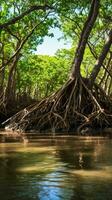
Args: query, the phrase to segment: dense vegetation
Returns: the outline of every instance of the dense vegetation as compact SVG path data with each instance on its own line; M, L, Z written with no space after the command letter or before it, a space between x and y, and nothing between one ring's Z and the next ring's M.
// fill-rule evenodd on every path
M0 11L1 15L0 28L1 33L0 42L0 109L1 121L15 113L23 108L28 107L21 111L8 121L10 127L14 129L19 129L24 130L33 129L46 130L44 129L54 128L58 130L65 130L70 131L78 128L79 133L84 126L99 126L97 127L111 126L112 122L112 51L111 47L112 41L112 0L92 0L91 2L87 0L69 1L60 0L36 1L37 0L29 1L30 0L22 1L20 0L16 1L12 0L4 1L1 0L1 7ZM50 56L36 55L35 52L38 47L38 45L42 43L45 36L54 37L50 30L54 27L60 28L63 32L65 40L69 38L72 42L72 48L59 50L54 56Z

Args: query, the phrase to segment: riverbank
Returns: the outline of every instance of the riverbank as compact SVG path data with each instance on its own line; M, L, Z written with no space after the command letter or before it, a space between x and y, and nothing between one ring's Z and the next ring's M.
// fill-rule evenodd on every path
M42 133L36 131L32 131L24 133L22 133L18 131L14 131L2 129L0 129L0 143L20 142L28 143L29 142L35 142L44 140L55 139L63 140L66 139L73 140L71 139L79 140L88 139L88 138L92 139L92 138L94 139L99 137L101 139L108 138L112 138L112 128L106 128L104 129L96 129L91 131L93 132L84 132L79 135L78 134L77 132L73 132L67 133L63 132L63 133L60 132L56 133L52 133L48 132Z

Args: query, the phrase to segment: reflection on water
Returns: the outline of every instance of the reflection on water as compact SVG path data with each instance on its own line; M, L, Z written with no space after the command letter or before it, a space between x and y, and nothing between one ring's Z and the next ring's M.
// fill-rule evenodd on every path
M93 138L77 139L74 137L69 137L71 138L42 140L36 143L20 144L0 144L0 198L3 200L34 200L32 199L39 200L112 200L112 155L111 151L112 147L112 141L107 139L99 138Z

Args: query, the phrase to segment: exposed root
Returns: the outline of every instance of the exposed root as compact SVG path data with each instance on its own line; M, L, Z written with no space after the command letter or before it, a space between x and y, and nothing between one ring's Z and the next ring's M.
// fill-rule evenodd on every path
M5 122L5 123L9 128L14 130L25 131L33 129L46 131L45 130L69 131L78 130L79 134L85 126L93 126L93 125L101 127L104 126L111 126L112 122L112 102L109 98L105 96L102 90L95 84L92 90L89 89L89 80L84 78L78 78L80 79L69 80L59 91L44 99L38 104L34 104L26 108L15 115Z

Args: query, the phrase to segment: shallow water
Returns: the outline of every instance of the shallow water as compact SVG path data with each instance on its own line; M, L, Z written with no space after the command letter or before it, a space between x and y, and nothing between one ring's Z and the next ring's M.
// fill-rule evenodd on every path
M0 145L0 199L3 200L45 200L112 200L112 140L104 138L91 138L89 137L76 139L75 137L63 138L54 139L56 138L39 140L35 143L12 143L8 144L2 143Z

